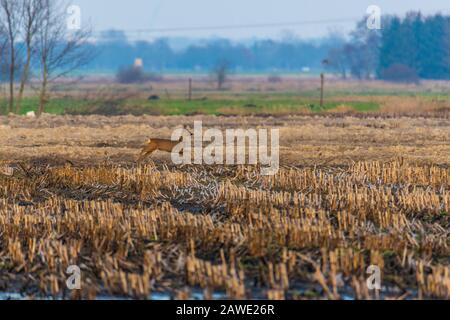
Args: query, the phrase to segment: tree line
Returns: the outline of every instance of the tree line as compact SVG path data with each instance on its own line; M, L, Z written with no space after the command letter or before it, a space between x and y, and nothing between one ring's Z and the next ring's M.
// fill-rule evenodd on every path
M203 71L212 70L225 60L231 70L245 72L298 72L305 67L316 71L325 68L343 78L370 79L379 79L416 82L420 79L450 79L450 16L438 15L425 16L418 12L411 12L402 18L395 16L383 16L381 30L368 30L365 18L358 22L355 29L346 37L334 33L323 39L306 41L297 38L278 40L257 40L250 44L234 43L225 39L215 39L192 45L180 51L173 50L168 39L161 39L151 42L141 41L134 43L128 42L124 33L117 31L109 31L96 45L100 55L90 63L89 68L99 70L114 70L127 61L132 61L137 57L143 58L146 69L159 72L176 71ZM322 65L321 61L326 61L327 65Z
M0 0L0 80L8 83L7 101L7 113L18 113L22 107L26 86L38 93L39 98L38 115L42 114L48 101L48 88L50 83L87 63L92 56L89 46L86 45L90 32L86 27L71 31L67 26L67 12L68 4L58 0ZM29 82L32 76L34 83Z
M331 49L327 54L328 68L343 78L350 76L360 79L376 78L395 81L417 82L421 79L450 79L450 17L439 14L424 17L420 12L410 12L403 18L395 16L384 16L381 30L369 30L366 26L366 19L360 21L355 30L351 33L349 41L342 45Z
M115 71L121 66L132 63L136 57L143 59L145 69L152 72L190 71L207 72L215 68L220 63L226 61L232 70L245 72L262 71L266 72L275 71L298 71L305 67L313 68L321 68L320 59L333 47L343 43L341 38L331 37L313 41L308 41L297 39L269 40L258 40L251 43L234 42L227 39L211 39L202 41L198 43L189 45L181 50L174 50L169 38L160 38L153 41L145 41L129 42L124 34L120 31L111 30L99 38L95 46L98 52L96 58L86 67L92 70L98 70Z
M92 34L87 27L71 31L67 26L67 4L62 0L0 0L0 82L7 83L7 112L19 112L23 102L26 87L36 91L39 98L38 114L43 113L48 99L49 85L57 79L74 71L81 72L116 71L125 66L131 65L136 58L143 59L145 70L157 73L180 71L216 72L220 81L220 66L226 66L226 70L238 72L265 72L274 74L281 72L320 71L324 68L344 78L370 79L374 78L398 81L417 81L421 79L450 79L450 17L439 14L424 17L420 12L409 12L405 17L383 16L382 30L369 30L366 25L366 19L362 19L348 37L333 34L323 39L307 41L292 37L281 40L257 40L250 43L233 42L226 39L212 39L190 45L181 50L175 50L168 39L158 39L151 42L147 41L129 42L123 32L111 30L103 33L97 41L92 41Z

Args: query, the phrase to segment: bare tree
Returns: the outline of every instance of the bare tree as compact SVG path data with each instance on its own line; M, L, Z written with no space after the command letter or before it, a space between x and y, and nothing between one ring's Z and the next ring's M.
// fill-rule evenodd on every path
M6 31L4 28L3 24L0 23L0 82L4 81L3 80L3 77L5 73L5 66L9 64L7 62L8 58L8 54L7 50L8 40Z
M331 48L328 53L326 68L334 72L342 77L342 79L346 79L347 78L348 68L348 59L344 48Z
M68 5L58 0L44 0L42 16L37 33L37 53L39 61L40 73L40 86L38 116L42 114L48 101L48 87L51 82L59 78L67 75L73 71L89 62L93 56L91 48L87 42L91 34L90 29L84 28L77 30L68 30L65 19Z
M336 73L341 75L344 80L349 75L350 75L358 79L370 79L375 73L378 65L380 52L381 34L379 30L369 30L366 25L366 18L358 22L356 30L351 33L351 38L349 42L340 44L339 46L332 49L328 52L328 60L330 61L328 68Z
M5 31L8 45L8 55L9 59L8 63L9 75L8 73L9 85L9 98L8 111L13 113L14 107L14 85L16 73L17 64L17 60L16 43L19 33L21 21L21 1L13 0L0 0L0 19L1 29Z
M223 86L227 79L229 68L229 63L226 61L221 61L214 68L212 73L215 80L217 84L217 89L222 91L223 87Z
M8 63L7 62L8 58L7 47L8 44L6 32L3 28L2 24L0 24L0 104L0 110L3 110L4 96L4 90L3 85L4 77L7 72L6 67Z
M20 81L20 85L16 103L16 113L20 112L21 105L24 93L25 86L29 79L31 63L33 54L36 53L36 47L35 39L43 17L45 1L43 0L23 0L22 13L22 26L21 31L26 53Z

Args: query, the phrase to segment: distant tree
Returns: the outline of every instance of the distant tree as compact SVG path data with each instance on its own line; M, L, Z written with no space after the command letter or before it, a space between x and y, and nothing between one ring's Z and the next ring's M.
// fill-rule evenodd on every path
M227 80L229 69L229 63L225 60L218 63L217 63L212 72L214 78L217 84L217 88L218 90L222 90L224 85Z
M380 56L381 36L380 30L373 29L373 30L367 28L366 22L366 18L364 18L358 22L355 30L350 35L350 43L346 51L349 56L350 68L352 75L360 79L364 78L368 79L375 75L378 65Z
M6 36L8 51L7 51L9 60L7 63L9 71L8 73L9 87L9 97L8 112L13 112L14 108L14 97L15 95L14 84L16 76L17 64L17 43L21 22L21 2L16 0L0 0L0 27Z
M229 62L230 69L246 71L259 71L270 72L274 70L287 71L297 71L305 67L312 69L317 69L321 67L320 62L331 48L340 46L344 40L334 34L322 39L305 41L293 37L281 41L267 40L260 40L249 42L235 43L227 40L219 39L204 40L194 43L185 39L167 39L163 38L152 41L139 41L131 44L125 37L119 36L120 41L107 41L116 37L102 36L95 45L98 49L99 55L88 66L93 69L110 70L117 71L118 66L123 65L123 61L131 61L138 57L143 58L147 69L162 71L169 70L185 70L210 71L214 69L218 61L225 60ZM180 47L179 42L183 42L184 46Z
M120 68L116 75L116 78L119 83L126 84L137 83L141 83L145 81L145 76L142 70L142 68L138 68L134 66L127 66L129 67L124 67Z
M143 68L134 66L128 66L120 68L116 75L116 80L120 83L124 84L143 83L149 81L160 81L162 77L144 72Z
M420 13L410 12L405 17L401 22L398 34L395 35L396 39L396 49L398 58L399 60L394 62L398 64L403 64L413 69L418 73L420 72L420 67L421 63L420 58L420 54L422 49L421 38L422 32L421 23L422 17Z
M409 12L404 19L392 16L388 22L384 24L382 32L378 74L382 75L386 69L399 64L414 70L420 78L429 79L450 79L450 65L447 58L450 54L450 49L448 44L450 36L450 17L445 17L439 14L433 16L423 17L420 12Z
M344 37L338 33L332 33L325 38L306 41L289 34L280 41L270 40L261 40L237 43L221 39L212 39L194 43L185 39L158 39L152 42L146 41L130 43L122 31L110 31L103 34L100 40L95 45L101 53L97 58L89 63L90 69L115 70L126 61L131 61L138 57L144 58L146 68L159 71L170 70L183 70L210 71L216 69L218 61L225 60L229 62L229 70L270 72L274 70L285 71L296 71L306 67L312 70L320 70L322 58L330 58L329 70L343 77L352 77L362 79L380 77L383 71L394 64L402 64L415 69L420 78L430 78L443 79L448 78L450 73L449 52L450 43L449 21L450 17L441 15L424 16L419 13L409 13L403 18L392 16L382 16L382 30L369 30L366 25L366 19L361 19L349 37Z
M3 82L4 77L7 73L7 67L9 58L8 57L9 55L7 51L8 41L7 33L2 24L0 24L0 83Z
M344 79L350 75L358 79L369 79L376 73L376 69L378 65L380 44L381 40L381 34L376 30L369 30L366 25L366 19L363 19L358 22L356 29L351 33L349 42L343 41L338 45L340 46L330 49L327 56L327 60L329 61L328 68L338 74Z
M273 73L268 76L268 82L273 83L279 83L283 81L282 77L278 74L277 73Z
M447 22L445 28L445 35L443 43L443 46L446 57L444 60L445 65L450 66L450 18L447 18ZM450 73L448 76L450 77Z
M8 58L7 47L8 44L7 37L5 30L3 29L1 23L0 25L0 91L0 109L1 111L4 107L5 100L4 96L3 82L7 77L8 70L7 65Z
M344 48L333 48L329 50L326 60L328 62L325 67L338 75L343 79L347 79L349 64L348 57L346 53Z
M21 36L23 40L23 44L25 47L25 57L20 79L20 85L15 108L17 114L20 110L26 83L29 80L31 64L33 56L36 52L36 37L43 17L42 16L44 12L45 0L22 0L22 4L21 13L22 17Z
M419 77L415 69L405 65L401 64L394 64L389 67L383 70L382 75L381 73L381 78L385 80L394 82L415 83L419 83Z
M170 46L167 39L158 39L152 42L142 41L136 42L132 48L133 56L138 57L136 56L142 57L146 64L146 66L152 70L162 71L173 66L174 55L175 55Z
M38 64L40 71L40 86L38 116L42 114L48 101L48 88L49 84L57 79L66 75L86 64L92 59L93 53L90 46L86 45L91 33L89 29L85 28L78 30L68 30L65 17L67 10L67 5L59 0L45 0L36 37L36 45Z
M110 30L102 31L100 35L100 40L101 42L114 43L127 43L128 39L124 31L120 30L112 29L108 29Z
M427 79L450 79L450 65L448 62L448 58L450 54L449 40L450 36L450 17L445 17L439 14L428 17L424 19L421 33L420 60L420 77Z

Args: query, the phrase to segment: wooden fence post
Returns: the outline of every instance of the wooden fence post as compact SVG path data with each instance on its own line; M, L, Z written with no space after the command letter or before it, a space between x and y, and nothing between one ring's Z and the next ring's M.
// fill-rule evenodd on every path
M324 87L325 77L324 73L321 73L320 78L321 76L321 84L320 101L320 106L322 109L324 102Z
M189 85L188 100L191 101L192 99L192 78L189 78Z

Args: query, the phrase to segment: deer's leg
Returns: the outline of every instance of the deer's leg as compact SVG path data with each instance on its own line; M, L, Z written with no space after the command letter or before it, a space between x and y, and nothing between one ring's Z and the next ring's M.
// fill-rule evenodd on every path
M138 159L138 163L142 162L145 158L149 157L156 149L155 147L144 147L140 154Z
M154 150L153 151L147 152L141 152L141 155L139 156L138 163L141 163L144 159L148 157L152 154Z

